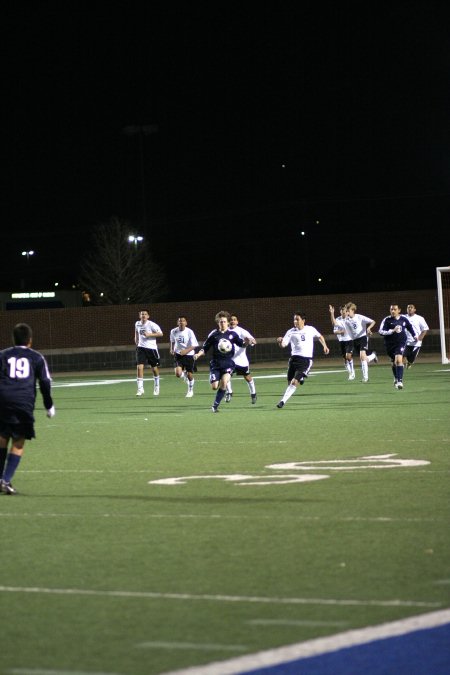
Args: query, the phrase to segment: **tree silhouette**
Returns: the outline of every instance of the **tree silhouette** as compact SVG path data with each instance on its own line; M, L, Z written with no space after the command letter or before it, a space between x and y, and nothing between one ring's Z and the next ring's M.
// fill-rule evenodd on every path
M128 304L151 303L162 299L167 291L166 276L163 267L155 261L145 240L130 242L129 237L132 233L132 229L128 223L114 216L109 222L98 225L93 232L91 248L82 260L79 282L90 294L95 304Z

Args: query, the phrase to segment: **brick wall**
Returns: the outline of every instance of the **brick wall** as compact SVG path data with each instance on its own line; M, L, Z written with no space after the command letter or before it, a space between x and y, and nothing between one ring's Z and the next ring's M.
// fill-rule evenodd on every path
M115 351L134 344L134 324L138 317L139 310L145 308L149 310L151 319L160 325L164 333L161 345L168 343L170 330L176 325L177 318L181 313L187 316L189 326L194 330L200 343L214 327L214 315L221 309L236 313L242 325L259 338L270 338L284 334L291 325L294 311L306 312L307 321L325 335L331 333L328 305L334 303L338 315L339 304L352 300L357 306L357 311L376 320L378 328L380 322L389 312L390 303L398 303L404 310L410 301L417 306L417 311L425 317L431 329L439 329L437 297L437 290L410 291L369 293L355 293L344 296L338 295L294 296L271 298L227 299L215 301L158 303L144 307L136 305L14 311L0 311L0 348L11 345L11 330L16 323L26 321L33 328L35 348L46 353L80 352Z

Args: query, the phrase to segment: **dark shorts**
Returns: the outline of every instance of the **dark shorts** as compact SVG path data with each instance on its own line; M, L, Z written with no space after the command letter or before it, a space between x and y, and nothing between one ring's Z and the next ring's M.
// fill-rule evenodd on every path
M399 355L403 356L406 348L406 344L404 343L395 343L397 344L390 345L386 347L387 353L392 362L394 361L396 356Z
M215 360L211 360L210 365L210 375L209 380L211 384L219 381L223 375L228 373L231 377L235 369L235 364L231 359L227 359L222 362Z
M407 360L409 364L413 364L420 350L420 347L417 347L412 344L410 345L406 345L404 352L404 356Z
M235 365L234 374L245 376L250 374L250 368L249 366L245 366Z
M136 361L137 365L149 365L152 367L156 367L160 365L159 353L157 349L150 349L142 347L136 347Z
M298 382L302 376L307 376L313 364L313 360L310 358L299 356L292 356L289 360L288 364L287 379L289 382L295 378Z
M353 340L353 342L354 350L358 352L364 351L367 352L368 350L368 337L369 336L365 335L361 337Z
M24 421L19 423L11 423L5 422L0 420L0 436L6 439L11 438L14 440L21 438L26 438L24 439L30 440L35 437L34 425L33 422L28 421Z
M174 354L174 367L179 367L186 371L191 373L194 372L194 364L195 366L194 356Z
M342 357L345 358L347 353L352 354L353 354L353 341L343 340L338 342L340 343L339 344Z

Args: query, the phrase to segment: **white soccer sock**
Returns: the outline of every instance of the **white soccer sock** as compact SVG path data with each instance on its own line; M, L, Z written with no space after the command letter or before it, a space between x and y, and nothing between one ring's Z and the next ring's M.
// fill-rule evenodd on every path
M368 362L366 361L362 361L361 364L362 374L364 379L368 378Z
M232 390L231 381L228 381L226 387L226 392L231 393L232 393Z
M285 404L289 398L293 395L296 390L297 387L295 385L289 384L282 399L282 400Z
M251 394L255 394L256 392L254 381L253 379L249 382L247 382L249 390Z
M138 389L142 389L143 387L143 382L144 382L143 378L137 378L137 385Z

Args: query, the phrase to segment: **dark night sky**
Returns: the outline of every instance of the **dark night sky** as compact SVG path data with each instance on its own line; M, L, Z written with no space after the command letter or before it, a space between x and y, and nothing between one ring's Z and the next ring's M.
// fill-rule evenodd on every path
M0 290L15 290L22 277L47 291L57 279L64 288L77 281L79 259L88 248L91 229L115 215L130 222L136 233L146 230L155 256L166 266L172 300L354 291L435 287L435 266L450 264L450 95L450 15L447 2L400 1L316 3L153 3L112 6L83 3L22 3L3 21L6 41L3 147L5 210ZM124 127L158 125L158 132L141 138L123 133ZM27 262L19 252L33 248L37 254Z

